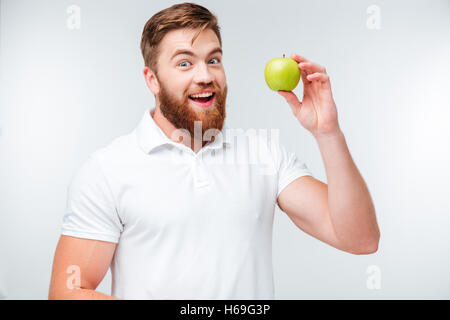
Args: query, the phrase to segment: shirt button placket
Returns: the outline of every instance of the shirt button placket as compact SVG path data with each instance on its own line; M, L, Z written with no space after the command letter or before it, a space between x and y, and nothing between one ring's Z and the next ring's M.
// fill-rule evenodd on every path
M200 156L199 158L195 157L194 160L194 170L195 184L196 188L200 188L208 186L210 182L208 178L208 174L207 169Z

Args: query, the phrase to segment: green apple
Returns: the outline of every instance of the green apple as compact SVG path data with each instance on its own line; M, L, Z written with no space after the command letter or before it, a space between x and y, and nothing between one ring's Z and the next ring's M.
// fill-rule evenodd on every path
M291 58L285 58L285 55L283 53L283 57L278 57L270 60L267 64L264 72L265 80L270 89L276 91L280 90L287 91L292 91L297 85L300 79L301 71L298 65L297 61Z

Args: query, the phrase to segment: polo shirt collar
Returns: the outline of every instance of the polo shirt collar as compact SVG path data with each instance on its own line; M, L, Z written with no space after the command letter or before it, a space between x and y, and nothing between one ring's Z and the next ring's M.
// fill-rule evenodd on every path
M157 147L168 144L178 147L182 144L181 143L177 143L168 138L161 128L156 124L154 120L150 114L150 112L154 112L155 108L151 109L147 109L144 114L138 126L135 131L140 148L147 154ZM216 136L213 142L208 142L199 152L203 149L219 149L227 147L231 144L231 140L229 135L225 135L224 132L227 130L222 130L222 135Z

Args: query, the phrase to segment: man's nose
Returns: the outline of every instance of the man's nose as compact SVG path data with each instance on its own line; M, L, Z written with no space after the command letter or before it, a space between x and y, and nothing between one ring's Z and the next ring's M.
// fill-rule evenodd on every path
M194 82L207 84L211 83L215 80L213 75L210 71L208 67L205 63L201 63L197 65L197 67L194 78Z

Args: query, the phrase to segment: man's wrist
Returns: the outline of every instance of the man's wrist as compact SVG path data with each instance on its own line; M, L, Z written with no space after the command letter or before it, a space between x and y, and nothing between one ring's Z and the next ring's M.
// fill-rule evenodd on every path
M342 132L339 127L337 130L331 132L323 133L319 133L313 134L314 137L319 144L323 142L327 142L332 141L343 139L345 138L343 132Z

